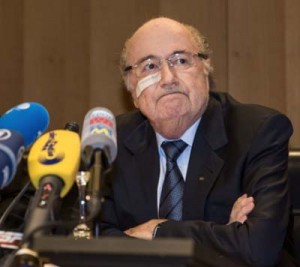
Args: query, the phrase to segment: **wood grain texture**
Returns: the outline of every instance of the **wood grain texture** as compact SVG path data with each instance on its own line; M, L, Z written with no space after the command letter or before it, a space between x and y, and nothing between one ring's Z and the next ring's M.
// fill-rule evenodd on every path
M286 95L286 113L292 121L294 126L294 133L293 137L291 141L291 147L300 148L300 32L299 28L300 22L300 1L296 0L285 0L285 11L286 25L285 36L286 46L285 52L286 80L285 88L284 88Z
M247 1L229 0L228 13L229 11L228 22L229 35L228 40L228 54L229 92L243 102L263 104L284 112L286 108L285 97L285 71L284 56L285 52L284 47L284 2L281 0L269 0L263 1L257 0Z
M12 107L22 102L23 98L22 93L23 95L23 11L22 0L2 0L0 3L0 114L6 111Z
M141 24L154 17L167 16L197 27L208 39L212 52L212 60L215 70L214 74L218 90L228 92L242 102L262 104L282 111L291 118L295 128L295 132L291 142L292 147L300 147L300 98L299 94L300 44L300 1L296 0L172 0L128 0L124 1L114 0L53 0L49 1L31 0L0 0L0 93L0 113L19 103L27 101L37 101L46 106L51 116L51 129L63 128L67 121L77 121L81 127L86 112L97 105L111 109L117 115L133 108L130 97L124 88L118 67L120 53L125 41Z
M89 3L79 0L66 1L54 0L46 3L42 1L28 0L24 7L24 98L31 101L37 101L45 105L49 111L51 120L51 128L63 128L66 122L71 121L76 121L81 124L82 117L88 106L89 86L89 32L90 27L89 18Z

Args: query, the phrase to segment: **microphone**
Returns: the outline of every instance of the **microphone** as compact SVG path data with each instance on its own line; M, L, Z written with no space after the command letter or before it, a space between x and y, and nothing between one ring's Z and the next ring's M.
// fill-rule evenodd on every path
M0 129L0 190L10 184L16 172L17 165L20 161L24 151L25 150L23 138L18 132L5 129Z
M75 133L79 133L79 127L78 123L77 123L73 121L69 122L68 121L65 125L64 129L67 130L75 132Z
M100 211L102 198L101 189L102 182L101 177L104 172L108 170L111 164L116 157L117 153L116 132L116 124L114 116L111 111L105 108L97 107L90 110L85 116L82 133L82 141L81 145L82 149L82 157L86 168L90 170L91 173L88 188L87 198L89 199L88 203L89 219L90 220L96 217Z
M71 188L74 182L77 171L78 171L80 158L80 139L78 134L72 131L66 130L55 130L45 134L38 139L33 145L28 156L28 170L31 182L37 190L33 198L28 211L28 216L24 231L23 242L27 242L33 234L35 230L42 227L46 222L55 217L55 212L61 198L65 196ZM41 235L44 231L35 232L35 236Z
M23 103L7 111L0 119L0 189L2 189L10 184L16 172L17 166L22 157L25 147L29 146L38 136L46 130L49 124L49 115L47 110L41 105L37 103Z
M98 150L102 150L104 153L107 161L110 165L115 159L117 154L116 129L116 125L115 118L113 114L109 109L101 107L97 107L90 110L85 116L84 121L82 132L82 141L81 145L83 153L87 147L91 147L93 151Z
M24 143L26 147L30 146L48 127L49 123L49 114L46 108L39 103L31 102L27 102L18 105L12 108L5 113L3 115L0 119L0 129L7 129L19 132L24 138Z

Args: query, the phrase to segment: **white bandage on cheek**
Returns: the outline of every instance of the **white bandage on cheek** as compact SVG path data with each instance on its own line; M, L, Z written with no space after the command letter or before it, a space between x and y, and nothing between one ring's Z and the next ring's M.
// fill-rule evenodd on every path
M140 96L143 91L156 83L158 83L161 79L161 75L159 71L158 73L152 74L145 77L139 81L136 87L136 91L137 99Z

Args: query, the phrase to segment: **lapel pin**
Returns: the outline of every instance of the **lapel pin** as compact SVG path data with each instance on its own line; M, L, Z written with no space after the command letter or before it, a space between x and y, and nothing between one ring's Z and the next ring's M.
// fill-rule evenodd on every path
M201 176L199 177L199 181L204 181L205 179L205 177Z

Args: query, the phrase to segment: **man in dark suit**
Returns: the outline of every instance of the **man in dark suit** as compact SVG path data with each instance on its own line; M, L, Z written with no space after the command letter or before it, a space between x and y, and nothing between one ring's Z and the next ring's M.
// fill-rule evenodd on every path
M288 154L288 142L292 132L291 122L281 113L261 106L241 104L225 93L212 92L211 66L208 47L204 39L194 28L166 18L158 18L149 21L139 28L126 43L123 51L121 64L124 71L124 80L138 110L118 117L117 121L118 155L113 167L111 182L111 191L108 195L102 209L102 235L126 235L137 238L150 239L162 237L191 237L204 249L210 248L217 260L228 257L250 266L274 266L280 262L288 227L289 213L288 186L286 175Z

